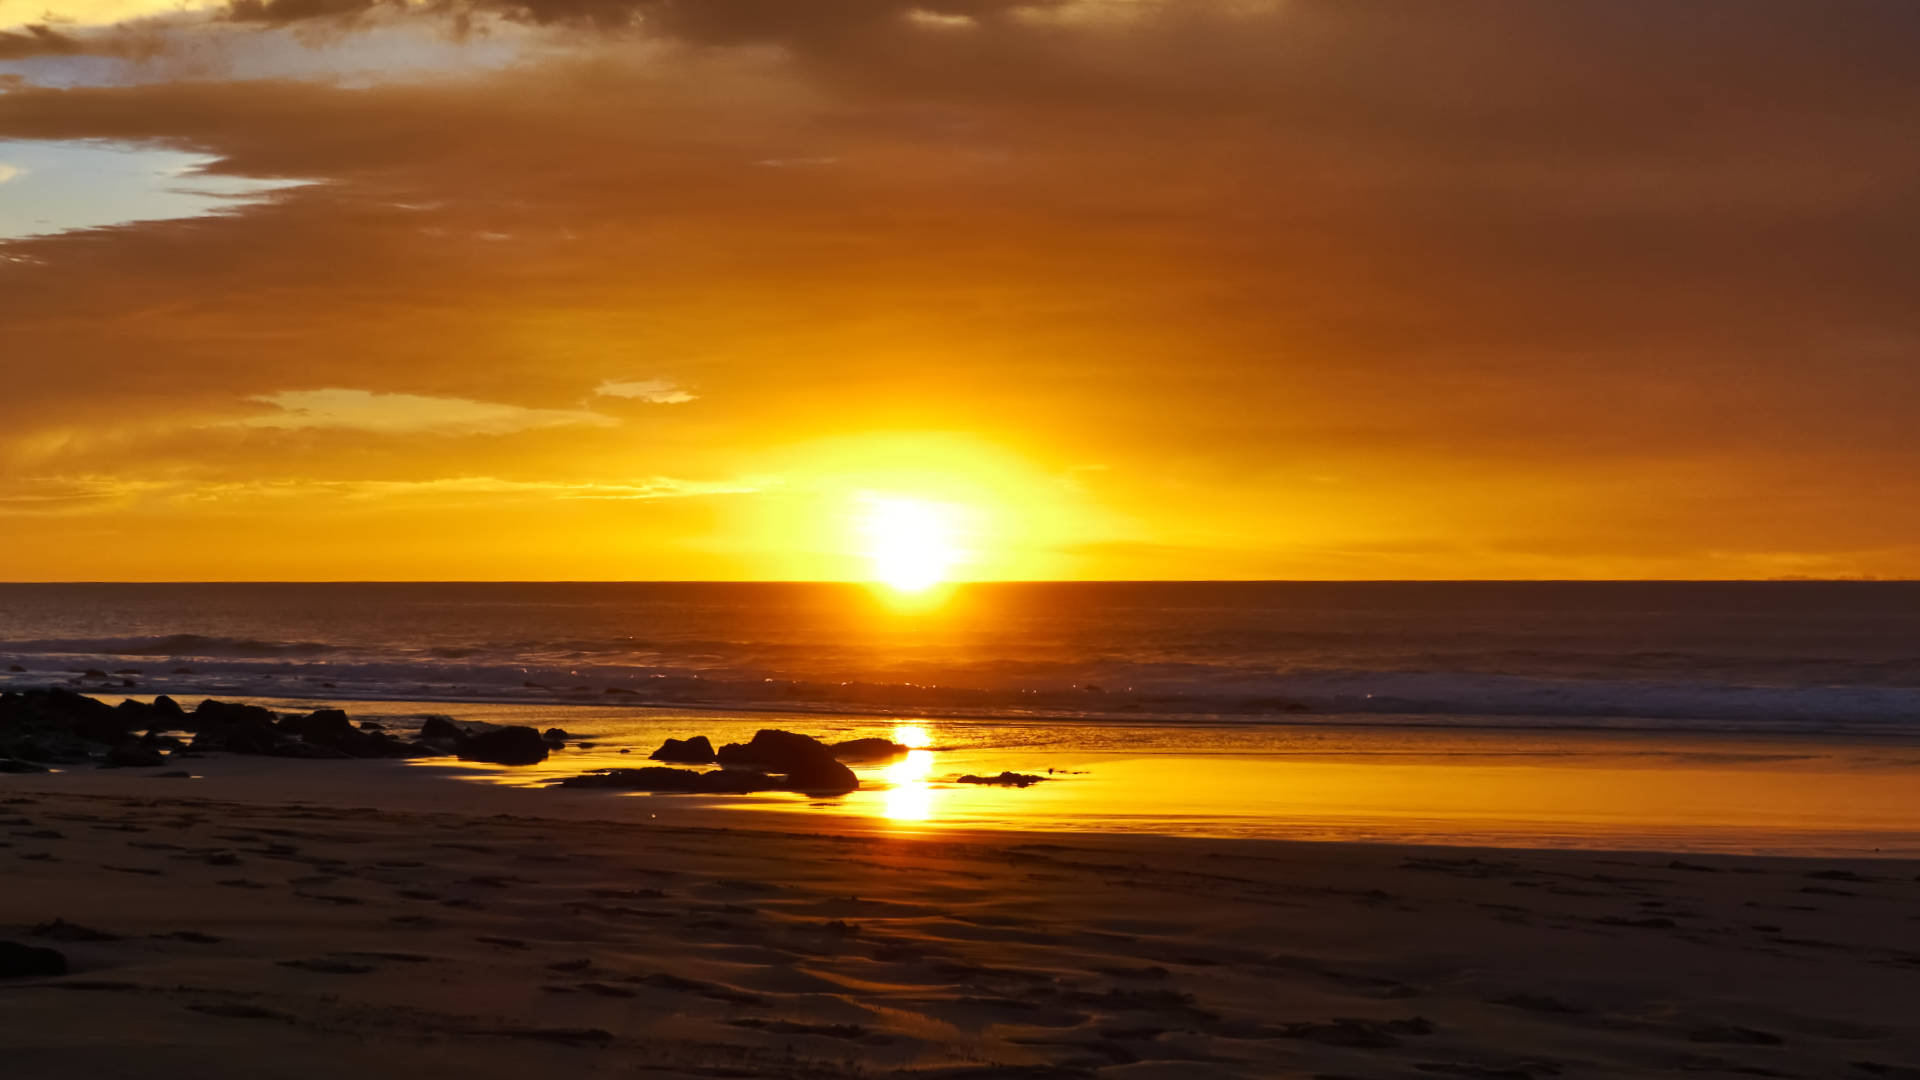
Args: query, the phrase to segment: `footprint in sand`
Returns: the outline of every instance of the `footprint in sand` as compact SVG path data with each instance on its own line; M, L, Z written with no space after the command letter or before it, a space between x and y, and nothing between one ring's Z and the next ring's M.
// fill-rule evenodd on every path
M278 966L318 973L340 975L361 975L371 973L377 969L372 965L328 958L302 959L276 961Z
M239 1019L290 1021L292 1017L284 1013L256 1006L238 1003L209 1003L188 1005L189 1010L216 1017Z

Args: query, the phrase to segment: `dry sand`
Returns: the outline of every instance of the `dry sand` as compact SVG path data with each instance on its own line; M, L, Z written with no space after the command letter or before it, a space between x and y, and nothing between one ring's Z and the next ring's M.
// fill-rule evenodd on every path
M640 1076L656 1077L1619 1077L1652 1076L1920 1077L1920 864L1593 852L1533 852L1108 836L808 834L722 813L646 824L571 816L481 814L214 799L182 782L126 774L81 785L0 782L0 939L58 948L73 964L67 977L0 979L0 1074L14 1080L62 1077L193 1078Z

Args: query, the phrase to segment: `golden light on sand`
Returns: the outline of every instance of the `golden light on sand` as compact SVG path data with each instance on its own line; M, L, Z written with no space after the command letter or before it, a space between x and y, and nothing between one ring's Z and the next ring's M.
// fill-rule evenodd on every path
M917 725L903 725L895 726L892 736L892 741L900 745L913 749L922 749L928 747L931 743L931 738L926 729Z
M921 592L944 581L959 558L952 509L941 504L919 499L891 497L873 497L864 521L872 579L907 594Z

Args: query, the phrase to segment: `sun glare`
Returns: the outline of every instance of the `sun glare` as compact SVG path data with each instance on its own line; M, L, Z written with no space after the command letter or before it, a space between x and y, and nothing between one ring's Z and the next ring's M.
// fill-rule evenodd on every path
M885 497L872 499L864 521L873 579L901 592L921 592L946 580L958 557L952 511L942 504L915 499Z

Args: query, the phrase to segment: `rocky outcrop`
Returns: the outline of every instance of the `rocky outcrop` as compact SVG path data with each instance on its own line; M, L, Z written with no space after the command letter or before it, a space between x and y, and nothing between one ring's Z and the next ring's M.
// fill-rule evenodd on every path
M532 765L546 760L552 748L534 728L521 726L499 728L468 736L460 742L457 753L461 759L508 765Z
M874 737L851 740L833 744L830 748L834 757L843 762L850 761L863 763L889 761L906 755L911 748L887 739Z
M785 775L790 789L811 793L828 794L849 792L859 788L859 782L851 770L835 758L831 749L813 737L776 729L761 729L747 744L728 744L717 751L716 758L721 765L755 768Z
M319 709L303 716L289 716L281 720L278 725L280 730L313 744L322 745L335 745L359 733L343 710L335 709Z
M75 763L97 758L110 767L147 767L162 764L165 751L220 752L306 758L400 758L436 753L430 747L398 740L379 731L357 729L340 709L324 709L284 718L261 706L207 699L189 713L165 695L148 702L127 699L114 707L61 688L0 695L0 757L35 763ZM184 746L169 731L192 731L192 744Z
M713 764L716 760L715 750L706 736L698 735L686 740L669 738L649 756L653 760L689 764Z

